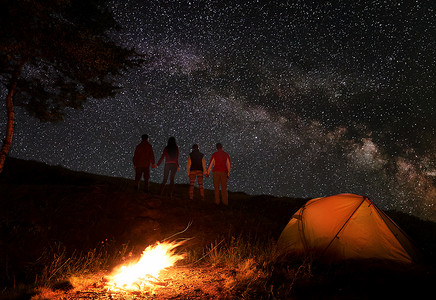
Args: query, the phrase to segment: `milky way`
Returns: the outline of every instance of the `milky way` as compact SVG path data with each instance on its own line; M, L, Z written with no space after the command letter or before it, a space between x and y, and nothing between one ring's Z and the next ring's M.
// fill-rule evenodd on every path
M11 156L35 160L93 173L133 178L132 154L143 133L148 133L158 158L170 135L176 137L181 153L181 170L176 177L177 183L187 183L186 159L193 143L198 143L208 161L218 141L231 156L233 165L229 185L230 191L296 197L317 197L343 193L365 194L384 209L395 209L436 221L436 76L436 1L314 1L147 1L112 1L111 8L123 30L111 34L122 45L134 48L147 56L147 64L116 80L124 87L115 98L101 101L91 100L79 111L69 110L62 123L46 124L31 118L21 109L17 108L17 121ZM163 169L152 169L151 181L160 182ZM206 179L206 186L211 189L211 179Z

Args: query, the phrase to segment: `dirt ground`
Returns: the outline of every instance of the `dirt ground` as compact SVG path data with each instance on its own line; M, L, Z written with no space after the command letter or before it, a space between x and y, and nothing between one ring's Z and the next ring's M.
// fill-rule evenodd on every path
M171 200L141 193L112 191L112 199L119 199L107 206L99 206L99 223L87 229L95 232L86 234L104 240L104 234L99 224L104 224L107 231L117 234L116 239L129 242L136 256L149 245L167 238L170 240L187 239L182 248L191 250L203 251L208 246L215 245L222 239L230 236L249 235L265 238L275 233L281 227L276 218L268 219L268 209L261 211L256 209L253 215L253 209L257 204L255 199L252 203L234 203L229 207L220 207L211 202L203 202L196 200L189 202L186 198L178 196ZM187 265L182 261L179 266L171 267L160 272L157 282L151 282L149 287L140 292L122 291L109 291L105 283L108 273L95 274L80 278L71 278L66 286L60 285L59 289L42 291L32 299L160 299L233 299L232 293L237 271L230 269L198 263L198 264ZM87 192L87 196L94 193L97 199L102 194L101 189ZM263 214L263 218L255 217L259 214ZM60 219L57 224L63 223ZM114 221L113 214L117 216ZM68 219L63 221L69 223ZM282 222L286 221L285 217Z
M73 279L73 285L77 282L77 286L68 286L58 290L41 290L39 295L32 298L33 300L41 299L77 300L80 299L111 299L115 300L134 299L231 299L230 288L234 279L234 272L231 270L208 266L183 266L179 267L172 267L162 271L157 281L151 283L141 291L110 291L105 284L107 274L103 273L95 274L91 275L86 278L77 278Z

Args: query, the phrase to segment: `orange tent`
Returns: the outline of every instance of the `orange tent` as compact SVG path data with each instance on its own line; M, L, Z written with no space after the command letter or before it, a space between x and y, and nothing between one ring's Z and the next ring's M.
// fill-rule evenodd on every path
M333 196L313 199L309 201L293 215L291 219L280 235L278 242L278 250L285 253L310 254L320 257L335 260L339 259L372 258L393 260L411 263L418 257L418 251L404 232L383 212L367 197L351 194L341 194Z

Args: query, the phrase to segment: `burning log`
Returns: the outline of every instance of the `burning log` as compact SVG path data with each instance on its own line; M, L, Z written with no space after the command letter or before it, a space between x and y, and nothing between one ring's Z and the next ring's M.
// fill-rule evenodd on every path
M168 284L159 280L158 278L161 271L174 265L178 261L184 258L185 255L175 254L175 249L184 242L165 242L163 243L158 243L145 249L138 261L117 267L106 279L105 287L109 291L141 292L154 287L155 286L167 286Z

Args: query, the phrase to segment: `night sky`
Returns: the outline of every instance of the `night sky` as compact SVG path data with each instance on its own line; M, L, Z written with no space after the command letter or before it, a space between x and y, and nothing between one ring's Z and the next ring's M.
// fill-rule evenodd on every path
M176 175L176 183L188 183L185 166L192 144L198 143L208 162L217 142L221 142L233 161L229 187L230 191L296 197L319 197L342 193L354 193L368 196L383 209L394 209L436 221L436 1L287 1L185 1L113 0L111 7L116 19L123 27L120 32L112 34L118 42L147 55L147 64L117 79L124 88L115 98L89 101L82 110L68 110L64 121L56 124L42 123L30 117L20 108L16 108L16 124L11 156L40 161L77 170L106 175L133 178L132 156L142 134L148 133L158 159L170 136L176 137L180 150L181 171ZM151 181L161 182L163 170L162 166L152 170ZM5 128L6 114L0 120L1 129ZM205 186L212 189L212 181L209 177Z

